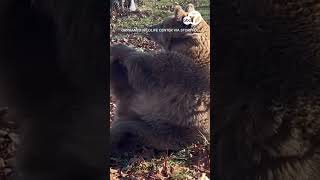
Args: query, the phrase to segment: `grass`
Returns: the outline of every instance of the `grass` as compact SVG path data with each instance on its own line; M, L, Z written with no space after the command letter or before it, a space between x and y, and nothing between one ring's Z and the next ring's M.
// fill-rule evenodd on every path
M128 179L133 178L144 179L142 178L149 179L196 179L200 178L204 174L209 175L209 166L206 168L202 168L198 165L204 157L197 155L198 151L202 151L204 147L195 145L178 152L174 153L170 153L154 154L149 158L145 158L143 154L139 154L133 157L128 160L123 160L122 158L116 159L111 159L113 165L112 172L118 172L112 174L117 177L112 179ZM209 162L206 162L208 166Z
M173 9L175 4L178 4L184 7L189 3L192 3L192 0L159 0L161 1L155 0L147 0L149 1L144 1L144 3L139 7L138 8L142 14L143 15L134 14L134 13L129 16L127 16L117 17L117 20L118 28L141 28L159 23L166 17L173 15ZM210 12L209 1L197 1L199 3L195 4L195 9L200 12L203 18L209 23L210 19Z

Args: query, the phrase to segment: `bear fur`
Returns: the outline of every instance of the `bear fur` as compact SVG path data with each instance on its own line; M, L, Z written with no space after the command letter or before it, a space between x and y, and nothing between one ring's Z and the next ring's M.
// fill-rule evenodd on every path
M195 10L193 4L188 4L186 7L186 11L183 10L181 6L177 5L174 10L174 15L166 18L164 21L159 24L149 27L151 29L175 29L186 30L184 33L183 31L177 32L149 32L148 34L151 38L153 40L161 45L165 50L170 51L174 51L185 55L195 60L195 61L203 66L210 66L210 27L201 15L194 18L200 21L200 23L196 25L186 25L182 22L184 17L188 16L188 13Z
M132 48L122 45L116 45L111 48L110 75L110 84L111 92L117 101L117 106L116 119L112 122L110 131L111 147L114 153L126 151L134 149L143 145L159 150L179 150L193 143L209 140L210 106L209 69L205 69L199 64L192 59L175 52L167 52L151 53L139 52Z

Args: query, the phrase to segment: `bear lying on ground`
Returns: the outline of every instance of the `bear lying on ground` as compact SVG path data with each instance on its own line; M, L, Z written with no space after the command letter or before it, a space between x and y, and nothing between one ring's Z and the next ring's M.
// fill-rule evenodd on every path
M159 150L179 150L193 143L209 140L210 102L209 73L209 68L205 69L199 64L192 59L175 52L145 53L123 45L116 45L111 48L110 75L110 82L111 92L117 101L117 106L116 119L112 122L110 131L111 145L114 154L139 148L143 145Z

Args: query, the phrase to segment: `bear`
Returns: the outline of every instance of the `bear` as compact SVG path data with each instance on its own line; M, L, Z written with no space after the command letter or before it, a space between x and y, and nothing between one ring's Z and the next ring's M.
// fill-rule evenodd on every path
M257 2L248 0L217 0L214 6L215 17L214 24L215 63L213 67L213 81L215 85L213 89L213 114L215 118L213 125L213 151L214 167L216 171L214 179L221 180L301 180L315 180L320 179L320 145L320 49L320 15L320 2L312 0L290 1L277 1L265 0Z
M136 49L123 45L119 44L111 47L110 56L110 88L111 94L115 97L117 104L116 116L111 125L110 132L110 139L112 155L120 155L124 152L133 152L143 146L146 146L160 151L169 150L177 151L194 143L201 142L206 142L210 140L210 105L209 68L204 68L193 59L176 52L167 51L150 53L137 51Z
M210 27L200 14L199 14L191 19L200 23L193 25L191 24L187 25L183 23L183 19L191 12L195 11L194 5L189 3L186 7L186 11L184 11L180 5L176 5L174 9L174 15L166 18L163 22L149 27L149 29L158 29L158 31L154 31L148 32L146 36L151 38L154 41L160 44L165 50L170 51L174 51L185 55L193 59L198 63L204 66L210 66ZM170 29L172 30L177 29L181 30L178 32L160 32L159 29Z

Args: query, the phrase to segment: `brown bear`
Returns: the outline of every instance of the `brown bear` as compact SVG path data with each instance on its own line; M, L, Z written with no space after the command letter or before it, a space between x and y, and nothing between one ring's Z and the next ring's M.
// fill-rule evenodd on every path
M216 59L213 70L215 86L213 90L214 97L213 112L215 119L213 129L215 174L217 180L316 180L320 179L320 44L320 2L314 0L288 1L278 1L264 0L260 1L244 0L216 0L214 6L215 18L214 22Z
M179 5L175 6L174 15L166 18L164 21L159 24L149 27L149 29L158 29L158 32L149 32L148 34L153 40L161 45L165 50L174 51L185 55L195 60L200 64L204 66L210 65L210 27L200 14L191 17L193 21L199 22L201 23L194 25L187 25L183 23L183 19L191 12L196 10L192 4L188 4L185 12ZM167 31L165 32L160 32L160 29L170 29L172 30L177 29L181 30L178 32L171 32Z
M112 95L116 98L118 104L117 106L116 119L112 122L110 131L111 147L114 153L132 150L143 145L160 150L179 150L193 143L201 141L209 140L210 106L209 69L205 69L199 64L192 59L175 52L169 52L149 53L141 52L123 45L116 45L111 48L110 75L110 86Z

